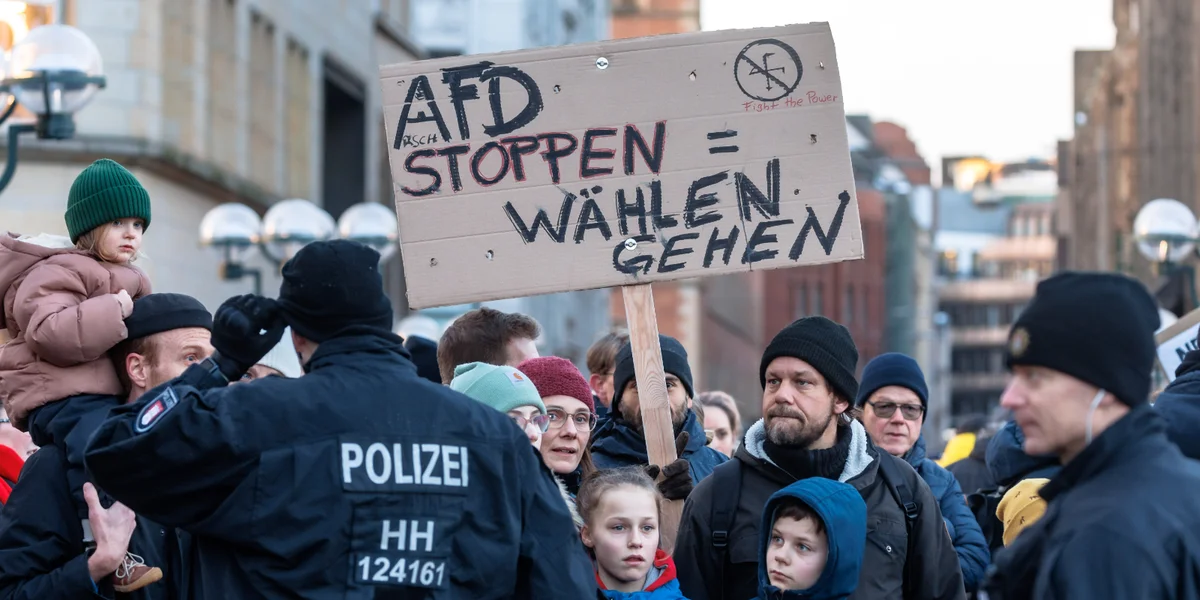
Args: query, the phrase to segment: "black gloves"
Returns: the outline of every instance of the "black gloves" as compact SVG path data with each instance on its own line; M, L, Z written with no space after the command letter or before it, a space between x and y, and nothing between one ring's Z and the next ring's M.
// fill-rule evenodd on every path
M661 471L664 479L656 484L659 490L667 500L682 500L686 499L694 487L690 472L690 463L685 459L679 458L661 469L656 465L646 465L645 472L653 479L657 479ZM681 456L689 440L689 432L683 431L676 439L677 456Z
M230 298L219 307L214 317L211 342L216 351L212 357L223 375L230 381L235 381L256 364L280 341L286 326L275 300L251 294Z

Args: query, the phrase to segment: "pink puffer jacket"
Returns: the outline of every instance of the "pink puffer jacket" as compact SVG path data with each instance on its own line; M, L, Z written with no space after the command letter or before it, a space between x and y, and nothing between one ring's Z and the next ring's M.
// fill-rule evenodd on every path
M9 333L10 341L0 347L0 398L14 426L25 431L30 412L48 403L81 394L120 394L122 390L114 367L106 355L107 351L126 338L127 334L119 303L114 294L123 289L135 299L151 293L150 282L144 273L136 267L106 263L74 248L66 237L43 235L25 239L10 233L0 236L0 291L3 301L0 324Z

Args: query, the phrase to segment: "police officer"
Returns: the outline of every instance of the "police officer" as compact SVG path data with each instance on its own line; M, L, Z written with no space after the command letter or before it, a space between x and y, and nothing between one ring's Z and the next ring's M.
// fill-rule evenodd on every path
M195 554L187 576L192 593L199 598L303 597L312 599L427 598L596 598L595 578L556 485L521 431L503 414L418 376L399 337L391 333L393 317L378 268L379 254L360 244L340 240L309 244L285 265L279 301L249 295L228 299L216 313L212 337L215 354L132 404L115 410L92 439L85 458L99 486L137 512L163 525L180 527L194 534ZM299 379L267 378L229 387L278 342L287 324L307 375Z

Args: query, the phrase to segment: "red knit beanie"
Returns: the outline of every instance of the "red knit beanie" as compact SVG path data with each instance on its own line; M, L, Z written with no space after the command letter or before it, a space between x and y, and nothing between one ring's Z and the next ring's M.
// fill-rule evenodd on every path
M519 364L517 368L533 382L542 398L557 395L562 395L578 399L586 405L591 412L595 412L594 398L589 384L577 367L569 360L559 357L550 356L529 359Z

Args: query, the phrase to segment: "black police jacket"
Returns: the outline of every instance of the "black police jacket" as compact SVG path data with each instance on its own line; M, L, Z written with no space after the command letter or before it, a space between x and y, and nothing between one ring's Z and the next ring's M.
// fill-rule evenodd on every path
M269 378L218 388L200 365L191 367L183 376L147 393L141 401L114 411L92 439L85 458L94 477L108 492L142 515L192 533L193 552L188 587L195 598L417 599L596 598L595 576L555 482L526 438L506 415L418 376L399 337L383 331L362 329L321 343L300 379Z
M1200 493L1200 463L1187 459L1165 435L1166 423L1150 405L1137 406L1099 435L1038 492L1048 503L1045 515L1027 528L998 556L985 588L991 600L1039 599L1138 600L1200 600L1200 515L1195 502Z
M80 514L87 515L81 489L83 480L82 465L73 466L68 455L83 456L83 448L74 449L73 444L84 440L110 407L120 405L120 399L101 396L81 396L46 405L31 416L29 429L41 447L25 464L10 498L0 514L0 600L43 600L91 598L123 598L152 600L183 597L175 590L186 543L176 531L162 527L139 515L129 551L142 557L147 564L161 568L165 574L162 580L130 594L114 594L110 577L94 583L89 575Z

